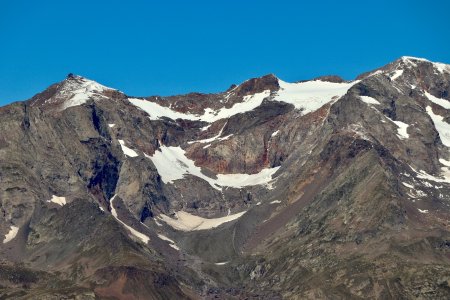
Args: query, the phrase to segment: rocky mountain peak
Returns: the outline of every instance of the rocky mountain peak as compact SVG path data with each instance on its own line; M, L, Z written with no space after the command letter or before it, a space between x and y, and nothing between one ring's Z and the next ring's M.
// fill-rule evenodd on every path
M260 93L266 90L275 91L279 89L278 78L273 74L268 74L258 78L253 78L246 81L235 88L234 93L238 96L244 96L252 94Z
M384 66L369 72L364 73L358 76L357 79L361 79L366 78L370 76L377 75L385 75L389 77L394 80L403 75L404 72L417 77L428 75L432 76L433 74L437 75L446 73L450 75L450 65L436 62L432 62L426 59L408 56L403 56Z
M116 93L120 93L117 90L104 86L95 81L86 78L81 76L70 73L64 80L51 86L43 92L38 94L31 99L31 106L38 106L45 109L60 111L74 106L78 106L83 104L90 100L97 100L106 99Z
M320 76L313 79L313 80L317 80L330 82L337 83L342 83L346 81L341 77L337 75L323 75L325 76Z

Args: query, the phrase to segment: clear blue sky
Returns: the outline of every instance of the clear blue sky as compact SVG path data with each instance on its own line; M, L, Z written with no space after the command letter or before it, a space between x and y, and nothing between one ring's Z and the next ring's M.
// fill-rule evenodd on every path
M350 80L360 73L383 65L403 55L422 57L450 64L450 1L383 0L379 1L308 1L220 0L198 1L192 0L168 1L133 0L85 1L33 1L15 0L0 2L0 104L26 99L53 83L64 79L69 72L81 75L136 96L178 94L192 91L213 92L225 90L231 84L272 72L284 80L293 81L329 74L337 74Z

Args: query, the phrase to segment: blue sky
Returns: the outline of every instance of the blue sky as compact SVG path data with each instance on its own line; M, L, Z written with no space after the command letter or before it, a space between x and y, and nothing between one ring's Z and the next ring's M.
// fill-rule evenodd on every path
M64 79L69 72L81 75L136 96L180 94L192 91L215 92L227 89L231 84L270 73L290 82L328 74L337 74L350 80L360 73L383 65L403 55L422 57L450 64L450 1L391 1L266 1L262 0L170 1L131 0L89 1L31 1L2 1L0 8L0 104L27 99L53 83Z

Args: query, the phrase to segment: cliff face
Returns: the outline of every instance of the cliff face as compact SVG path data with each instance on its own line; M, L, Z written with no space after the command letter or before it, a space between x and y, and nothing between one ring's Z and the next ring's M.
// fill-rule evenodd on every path
M415 58L403 57L379 69L360 75L355 81L347 82L336 76L324 76L315 80L287 83L271 75L249 80L220 94L191 94L167 97L134 98L79 76L72 76L28 100L0 108L0 233L1 237L0 294L3 298L57 299L61 297L134 299L181 298L390 298L447 298L450 294L450 235L449 231L450 183L450 66Z

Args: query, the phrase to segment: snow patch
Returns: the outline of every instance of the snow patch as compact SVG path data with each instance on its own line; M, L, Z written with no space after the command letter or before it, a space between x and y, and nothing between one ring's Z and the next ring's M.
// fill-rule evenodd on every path
M247 186L261 185L265 185L269 189L273 189L271 184L272 180L272 176L277 172L280 167L279 165L278 167L262 169L259 173L255 174L218 174L217 185L223 186L239 188Z
M418 209L420 213L427 214L428 212L428 210L424 210Z
M4 239L3 242L4 244L9 242L16 237L17 234L19 230L19 227L15 226L10 226L10 231L6 234Z
M403 74L403 70L396 70L392 76L390 77L392 81L393 81L399 77Z
M442 142L445 146L450 147L450 124L444 121L444 119L442 116L435 114L430 106L427 106L426 111L433 121L435 125L435 127L439 134Z
M108 124L109 127L112 128L117 124Z
M225 265L229 263L230 262L226 261L224 262L219 262L214 264L220 266L222 265Z
M379 105L382 104L374 98L373 98L369 96L360 96L360 99L364 102L368 104L372 104Z
M442 173L441 175L444 179L446 183L450 183L450 167L442 167L441 169Z
M418 178L436 182L443 183L450 183L450 176L446 176L445 171L449 170L445 167L442 167L444 168L440 168L444 171L443 178L437 177L429 174L422 170L421 169L418 173L417 171L417 176Z
M414 186L410 184L403 182L402 183L403 185L411 189L414 189Z
M441 158L440 160L439 158L439 162L443 165L447 167L450 167L450 161L445 160Z
M157 235L161 240L168 241L170 243L176 244L175 243L172 239L171 239L161 234L157 234Z
M389 117L385 117L393 123L398 127L397 130L397 136L401 139L407 139L409 138L409 134L407 133L407 129L409 126L409 125L403 122L399 121L395 121L389 118Z
M115 195L110 199L111 213L116 220L132 233L132 235L133 235L139 239L145 244L147 244L150 239L148 236L141 233L126 224L118 218L118 215L113 205L113 200L115 199L116 195Z
M397 132L399 133L397 134L400 139L405 139L409 138L409 134L407 133L407 129L409 125L403 122L399 121L393 121L398 127Z
M277 134L281 131L279 130L277 130L271 134L271 137L275 137L277 135L279 135Z
M189 174L200 178L206 181L214 188L221 191L222 186L234 187L239 188L252 185L261 185L265 184L269 188L271 188L272 175L279 169L279 167L261 170L258 174L218 174L216 179L211 178L202 173L200 167L195 166L195 162L186 157L185 152L181 147L173 147L161 146L159 151L155 151L155 155L151 156L146 155L147 158L151 159L156 167L161 178L164 183L173 183L173 181L184 178L184 176Z
M279 200L275 200L269 203L272 204L278 204L282 202Z
M161 234L157 234L158 237L162 240L169 242L169 246L170 246L175 249L179 251L180 249L176 244L174 241L167 237Z
M178 251L180 251L180 248L174 244L170 244L168 245Z
M235 214L217 218L208 219L193 215L183 211L179 211L175 213L175 219L162 214L158 217L163 221L175 229L183 231L191 231L212 229L217 227L223 224L237 219L246 213L246 211Z
M66 204L66 198L64 197L59 197L55 195L54 194L50 200L47 200L47 202L50 202L63 206Z
M228 123L225 123L217 135L211 138L201 140L189 141L188 144L199 143L211 143L215 141L221 141L229 139L233 134L228 135L224 137L221 137L223 130L227 124ZM210 146L211 145L207 145L203 147L204 149Z
M126 146L124 141L122 140L118 140L120 144L122 150L125 155L131 157L137 157L138 155L139 154L132 149Z
M201 131L205 131L209 129L210 128L212 124L210 124L206 126L201 128Z
M432 102L446 109L450 109L450 101L444 99L438 98L432 95L427 92L425 92L424 95Z

